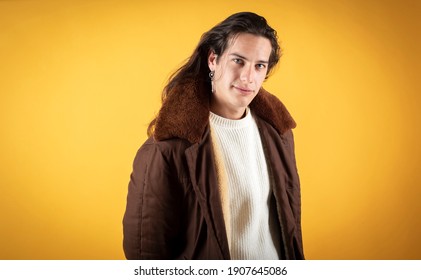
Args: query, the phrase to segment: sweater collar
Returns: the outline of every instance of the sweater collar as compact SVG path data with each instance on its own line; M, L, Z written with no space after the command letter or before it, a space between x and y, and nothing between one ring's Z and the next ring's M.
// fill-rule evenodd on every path
M214 126L229 129L240 129L249 126L253 123L252 118L249 107L246 108L245 116L242 117L244 118L232 120L234 119L228 119L220 116L212 112L208 113L210 114L209 119L211 127Z
M210 104L209 99L209 95L205 90L200 88L199 83L195 81L188 81L169 93L164 101L156 119L154 134L154 140L159 141L174 138L179 138L184 139L192 143L200 143L209 123L209 108ZM281 135L290 129L295 128L296 124L284 105L278 98L265 90L262 87L249 106L253 113L273 126L277 131Z

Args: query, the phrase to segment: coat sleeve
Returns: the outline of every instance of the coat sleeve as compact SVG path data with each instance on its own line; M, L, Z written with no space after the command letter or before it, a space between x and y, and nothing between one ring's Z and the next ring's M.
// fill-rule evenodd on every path
M177 251L177 247L181 243L177 240L180 230L180 208L182 196L180 194L180 187L177 178L172 172L171 165L160 149L158 145L153 144L144 144L138 151L133 164L133 169L128 188L127 203L123 221L123 246L125 255L127 259L171 259L176 257Z
M289 155L291 162L290 178L288 192L289 199L292 211L294 215L295 219L296 227L297 231L296 236L296 243L293 245L296 246L296 254L295 258L300 259L304 258L302 237L301 216L301 186L297 168L295 153L295 147L294 138L292 130L289 131L285 133L285 134L288 145Z

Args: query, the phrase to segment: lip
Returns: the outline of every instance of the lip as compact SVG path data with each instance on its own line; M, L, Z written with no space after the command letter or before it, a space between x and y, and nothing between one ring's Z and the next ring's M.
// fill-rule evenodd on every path
M250 94L254 93L254 90L246 88L239 87L237 86L233 86L234 88L243 94Z

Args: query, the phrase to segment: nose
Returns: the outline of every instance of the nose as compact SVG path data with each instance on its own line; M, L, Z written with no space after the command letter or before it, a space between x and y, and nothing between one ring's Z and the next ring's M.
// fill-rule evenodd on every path
M248 83L252 83L253 81L254 74L254 70L252 66L246 66L248 67L243 67L242 69L240 78L242 82Z

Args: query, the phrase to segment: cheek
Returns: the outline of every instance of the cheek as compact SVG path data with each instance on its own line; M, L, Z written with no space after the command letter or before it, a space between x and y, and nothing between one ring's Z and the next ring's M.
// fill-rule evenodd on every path
M260 85L259 86L264 82L266 75L266 73L262 74L264 73L261 74L260 73L256 79L256 84Z
M226 69L224 69L219 63L215 69L215 82L219 83L225 79L227 75L227 73Z
M227 69L224 69L223 71L223 75L221 75L218 81L219 83L220 84L225 86L232 83L235 78L235 77L231 71L227 71Z

